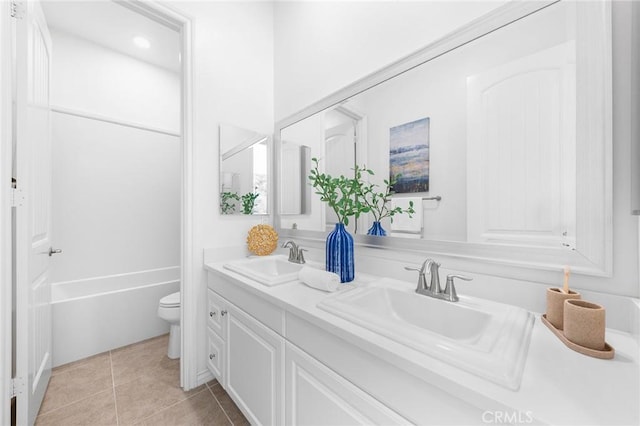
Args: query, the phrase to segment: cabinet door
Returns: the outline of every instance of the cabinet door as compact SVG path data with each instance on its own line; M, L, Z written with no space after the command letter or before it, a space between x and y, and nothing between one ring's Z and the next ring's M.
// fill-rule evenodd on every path
M225 352L224 341L212 330L208 328L208 345L207 364L208 368L220 383L224 383L224 362Z
M228 305L226 345L226 390L247 417L252 425L278 425L283 424L284 399L284 339L276 333L232 305Z
M394 425L402 425L411 423L357 387L292 344L287 342L286 347L286 425L354 425L358 424L367 425L375 424Z

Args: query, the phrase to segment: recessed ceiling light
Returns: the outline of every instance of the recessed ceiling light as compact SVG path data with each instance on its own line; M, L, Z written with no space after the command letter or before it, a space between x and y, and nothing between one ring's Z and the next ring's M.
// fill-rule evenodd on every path
M142 49L148 49L150 48L150 44L149 40L145 38L140 36L137 36L133 38L133 43L138 47Z

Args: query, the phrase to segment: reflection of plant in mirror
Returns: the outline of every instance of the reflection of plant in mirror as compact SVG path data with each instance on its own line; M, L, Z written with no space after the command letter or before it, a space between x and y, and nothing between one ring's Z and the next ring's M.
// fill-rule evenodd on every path
M362 181L361 183L361 170L357 165L354 171L354 178L347 178L342 175L339 177L333 177L329 174L321 173L318 167L320 161L316 158L311 158L315 165L308 177L313 187L316 188L316 194L320 195L321 201L326 202L334 211L340 223L347 225L349 224L349 216L355 216L356 220L361 214L369 211L369 207L361 202L359 195L361 192Z
M240 196L235 192L221 192L221 198L220 205L221 213L226 215L234 213L236 208L234 201L240 201Z
M394 193L393 186L397 181L400 175L391 176L389 180L383 180L385 186L383 192L377 192L376 190L379 185L373 184L365 185L361 185L361 191L360 195L372 214L375 222L380 222L383 218L389 217L393 223L393 216L397 214L409 214L410 218L415 212L413 205L413 201L410 201L408 209L402 209L401 207L389 208L391 197ZM364 167L363 171L373 176L375 172Z
M252 214L255 204L255 200L259 197L259 193L255 192L253 192L242 195L242 209L243 209L242 213L248 215Z

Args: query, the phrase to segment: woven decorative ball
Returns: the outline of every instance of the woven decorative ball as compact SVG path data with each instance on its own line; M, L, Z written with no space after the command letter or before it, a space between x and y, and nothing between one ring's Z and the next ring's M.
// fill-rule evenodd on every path
M254 226L250 229L247 238L247 242L249 251L257 255L262 256L271 254L277 247L278 235L274 228L269 225L262 224Z

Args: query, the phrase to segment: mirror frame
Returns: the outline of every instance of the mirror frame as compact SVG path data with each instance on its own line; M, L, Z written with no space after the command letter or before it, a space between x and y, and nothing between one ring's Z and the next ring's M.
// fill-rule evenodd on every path
M579 141L584 148L576 159L593 165L588 174L578 172L576 193L580 197L576 207L576 247L570 249L563 247L556 248L429 240L420 240L360 235L353 236L356 246L407 252L419 252L477 262L486 262L504 266L549 271L562 270L564 265L571 265L572 272L585 275L608 277L612 276L613 237L612 132L612 30L611 3L602 0L597 2L576 3L585 7L579 11L602 23L603 31L596 34L590 33L587 43L599 55L600 65L589 71L595 85L588 92L586 102L578 107L583 109L590 122L589 133ZM340 103L366 90L538 11L561 1L548 0L539 2L510 2L417 51L349 85L290 116L276 123L273 156L274 170L280 170L280 153L281 133L283 129ZM279 190L273 191L275 224L281 238L304 239L316 246L324 243L328 232L285 229L281 227ZM280 175L273 173L273 188L280 188Z

